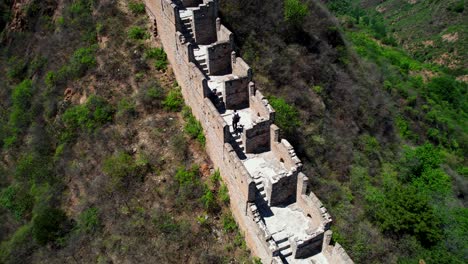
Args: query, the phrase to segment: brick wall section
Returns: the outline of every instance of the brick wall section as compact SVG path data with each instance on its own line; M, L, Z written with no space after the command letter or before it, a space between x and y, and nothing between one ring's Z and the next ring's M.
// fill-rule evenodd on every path
M232 73L233 75L242 76L249 76L250 81L252 78L252 70L248 64L241 58L236 56L234 51L231 56L232 64Z
M250 129L246 129L242 135L242 141L244 144L246 153L260 153L265 152L270 150L270 130L271 120L264 120L257 123Z
M275 111L269 104L268 100L263 95L260 91L256 90L255 85L252 81L249 86L250 101L249 103L250 107L254 113L257 117L262 117L271 121L272 122L274 122L275 118Z
M200 8L196 10L193 10L194 20L192 21L193 25L194 36L196 43L203 45L208 45L217 41L216 19L218 16L217 0L215 1L206 3L199 6Z
M232 32L228 30L225 26L221 24L221 20L219 17L216 22L217 31L217 35L218 41L230 40L228 41L232 44L234 40L234 36Z
M296 199L297 174L297 173L291 173L287 175L279 175L278 178L271 181L267 181L265 188L267 196L270 206L277 206L287 204Z
M249 107L249 96L248 85L250 81L250 77L240 77L240 78L229 80L225 82L225 104L227 109L241 109Z
M159 36L162 42L187 105L191 107L194 115L202 124L207 140L205 149L215 165L219 168L224 181L228 187L231 200L231 207L233 215L244 234L247 243L253 254L259 257L266 263L278 262L281 260L276 256L277 250L266 229L252 221L253 215L249 211L249 207L255 199L256 188L255 183L236 153L230 143L232 139L228 126L215 107L207 97L209 91L206 78L194 62L193 50L194 45L188 42L181 33L182 25L178 13L180 9L170 0L144 0L150 17L156 20ZM296 193L298 204L303 210L320 219L317 215L326 216L322 211L323 207L314 194L306 196L305 189L307 178L300 171L302 166L293 149L287 141L279 139L279 128L271 123L274 118L274 110L270 108L261 94L251 86L252 74L251 68L240 58L231 53L231 63L232 73L240 78L226 82L226 104L231 107L238 108L251 105L253 110L270 122L269 129L265 122L248 133L253 142L260 142L269 141L271 150L277 158L282 160L287 168L293 174L284 175L276 182L272 182L270 188L270 194L274 202L279 202L291 196L291 193ZM195 16L195 38L198 44L211 44L220 39L232 41L233 37L231 32L221 25L217 15L217 0L204 0ZM310 234L309 238L303 241L293 241L294 251L295 256L306 255L308 251L313 250L317 247L317 241L323 241L323 233L328 226L326 220L321 227ZM323 252L332 263L353 263L341 246L331 246L323 242ZM186 4L195 5L202 1L190 0L177 0ZM297 187L297 190L291 190L290 186ZM267 131L271 133L260 133L257 131ZM269 135L269 139L265 139L264 135ZM226 57L226 52L221 54ZM255 138L261 135L259 139Z
M232 71L231 64L231 53L233 46L229 41L218 43L209 46L207 49L208 53L208 59L209 63L208 66L210 74L215 75L222 75L230 73Z

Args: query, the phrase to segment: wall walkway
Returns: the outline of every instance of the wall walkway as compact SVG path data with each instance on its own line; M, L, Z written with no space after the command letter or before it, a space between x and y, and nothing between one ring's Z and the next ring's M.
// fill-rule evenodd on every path
M145 0L147 11L163 44L187 105L191 107L194 115L202 124L207 140L206 149L216 167L220 169L221 174L228 187L231 199L231 208L234 216L245 236L247 243L254 255L259 256L264 263L353 263L340 244L330 245L332 219L316 196L307 190L307 178L302 172L302 165L293 148L287 140L279 138L279 128L274 124L275 112L267 100L257 88L252 78L252 71L248 64L233 51L234 44L232 32L222 25L218 15L218 0ZM241 117L237 130L233 129L232 120L236 111Z

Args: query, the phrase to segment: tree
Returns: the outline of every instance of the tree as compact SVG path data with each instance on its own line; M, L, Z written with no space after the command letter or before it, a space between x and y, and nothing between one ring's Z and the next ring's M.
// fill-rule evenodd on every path
M309 14L309 10L307 5L300 2L302 1L299 0L285 0L284 3L284 17L285 21L294 25L297 26L301 25L304 21L305 17Z
M42 210L33 218L33 222L32 233L34 238L39 244L44 245L48 243L48 242L52 242L61 237L66 233L67 220L67 216L62 210L54 208L49 207Z
M401 235L408 234L413 235L425 246L430 246L435 244L443 238L443 233L441 225L441 220L435 213L426 196L419 193L417 189L410 186L395 185L382 193L376 189L370 192L367 197L368 204L367 211L376 222L383 232Z

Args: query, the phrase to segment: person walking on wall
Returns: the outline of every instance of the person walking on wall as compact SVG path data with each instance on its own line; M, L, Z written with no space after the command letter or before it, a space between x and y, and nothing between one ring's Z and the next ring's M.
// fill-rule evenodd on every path
M238 113L237 114L237 110L234 110L234 115L232 120L232 124L234 132L235 133L239 132L238 131L238 122L240 121L240 117Z

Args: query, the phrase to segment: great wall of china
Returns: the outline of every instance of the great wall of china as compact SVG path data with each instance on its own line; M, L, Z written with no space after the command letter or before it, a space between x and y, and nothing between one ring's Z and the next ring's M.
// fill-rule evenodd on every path
M331 217L317 197L306 189L308 179L302 172L302 163L287 140L279 138L279 128L274 124L275 112L261 92L256 88L252 78L252 71L248 64L234 52L233 33L221 24L218 14L218 0L145 0L147 12L152 20L169 59L187 105L191 107L194 115L202 124L207 139L206 150L228 187L231 199L231 210L245 237L247 243L253 254L261 258L263 263L353 263L345 251L338 243L331 245ZM240 115L240 133L235 133L231 125L235 109Z

